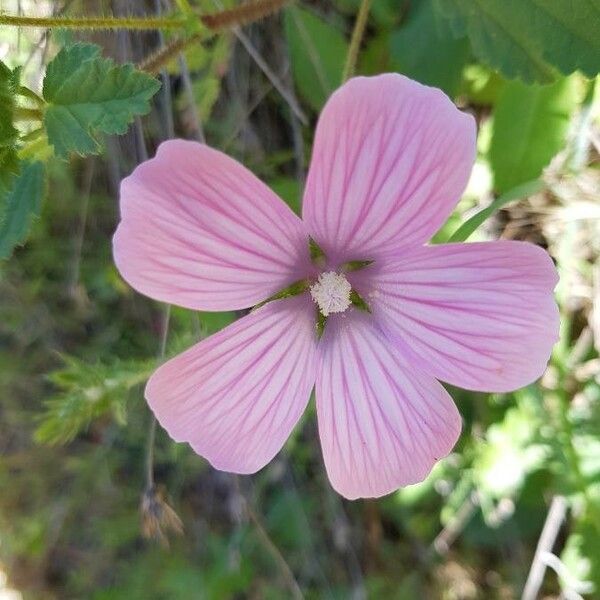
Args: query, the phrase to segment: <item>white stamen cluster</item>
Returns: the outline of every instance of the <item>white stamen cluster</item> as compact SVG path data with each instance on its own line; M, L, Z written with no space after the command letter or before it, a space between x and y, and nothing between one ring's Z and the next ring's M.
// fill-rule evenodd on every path
M332 313L340 313L345 311L351 304L350 296L352 288L345 276L332 271L326 272L320 274L318 280L310 289L310 293L313 300L317 304L322 315L326 317Z

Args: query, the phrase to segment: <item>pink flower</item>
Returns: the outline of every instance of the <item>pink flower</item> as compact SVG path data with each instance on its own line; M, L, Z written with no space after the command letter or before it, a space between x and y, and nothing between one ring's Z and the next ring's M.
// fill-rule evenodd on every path
M475 156L476 126L472 117L459 111L441 91L420 85L398 74L352 79L331 96L319 120L305 193L302 220L249 171L228 156L198 143L172 140L161 145L155 158L139 166L121 185L121 221L114 239L114 258L121 275L138 291L158 300L202 311L238 310L255 306L290 286L294 296L270 301L157 369L146 386L146 397L159 422L176 441L186 442L218 469L239 473L254 473L276 456L302 414L315 386L319 431L327 473L335 489L346 498L377 497L425 478L436 461L450 453L462 429L459 412L438 379L472 390L504 392L526 385L542 375L558 333L558 313L552 292L558 278L550 257L538 246L514 241L424 246L447 218L464 190ZM309 236L315 240L311 261Z

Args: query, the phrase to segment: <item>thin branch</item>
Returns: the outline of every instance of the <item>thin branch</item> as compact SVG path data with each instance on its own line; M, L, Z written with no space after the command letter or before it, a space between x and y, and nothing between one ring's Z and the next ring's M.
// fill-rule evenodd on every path
M251 506L249 501L244 494L239 483L238 477L234 476L235 487L243 500L246 514L255 527L258 535L262 543L269 552L279 567L284 577L292 595L295 600L304 600L304 596L300 587L290 567L280 551L269 535L262 523L261 519L254 511Z
M73 298L77 298L77 288L80 276L80 269L83 245L87 220L88 209L92 183L95 169L95 162L94 158L90 158L85 163L81 193L82 201L77 229L75 236L73 259L68 287L69 293Z
M308 120L294 96L274 72L246 34L242 31L238 25L234 25L231 29L234 34L260 69L286 102L295 116L301 121L303 125L308 125ZM214 5L221 10L221 15L223 6L220 0L213 0Z
M259 52L254 46L246 34L237 27L232 28L234 34L255 62L289 106L291 110L301 123L306 126L308 123L308 119L300 107L296 99L289 91L278 77L269 66Z
M564 496L554 496L543 527L536 549L534 557L524 589L521 600L535 600L542 584L547 565L542 558L552 550L557 536L567 511L567 502Z
M162 84L161 88L162 98L162 107L164 116L166 135L167 139L171 139L175 137L175 131L173 113L172 97L169 73L164 69L160 71L160 76ZM154 3L156 15L160 15L162 12L161 0L155 0ZM163 48L165 44L165 40L163 32L159 30L158 32L159 44Z
M171 41L148 56L142 61L138 63L137 67L151 74L157 74L161 69L165 65L172 59L195 43L207 39L206 34L197 33L185 38L177 38Z
M232 29L261 19L277 11L291 0L252 0L233 9L220 11L211 15L200 15L199 18L202 23L209 31L197 32L187 37L176 38L142 61L138 67L150 73L155 74L173 58L195 43L209 39L213 33L227 29Z
M214 31L245 25L257 21L278 11L291 0L251 0L234 8L207 15L200 15L201 22L210 29Z
M192 122L192 133L194 138L199 142L204 143L205 139L201 120L198 111L195 98L191 76L184 54L181 53L178 60L185 93L187 95L188 99Z
M466 499L440 533L436 537L432 543L429 552L430 557L436 554L442 556L446 554L452 544L464 529L474 514L478 503L477 495L474 491Z
M367 22L370 8L372 0L362 0L356 20L350 44L342 77L342 82L344 82L348 79L353 76L355 70L357 59Z

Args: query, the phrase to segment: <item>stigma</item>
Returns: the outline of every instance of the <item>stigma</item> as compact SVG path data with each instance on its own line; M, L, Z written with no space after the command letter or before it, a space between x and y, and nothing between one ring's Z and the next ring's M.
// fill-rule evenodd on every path
M352 287L344 275L331 271L320 274L316 283L310 287L310 293L312 298L317 305L322 315L325 317L332 313L340 313L345 311L351 304L351 295Z

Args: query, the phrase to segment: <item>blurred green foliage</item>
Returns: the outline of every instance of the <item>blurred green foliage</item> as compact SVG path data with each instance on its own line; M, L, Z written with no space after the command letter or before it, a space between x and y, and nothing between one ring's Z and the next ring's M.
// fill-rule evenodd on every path
M487 395L451 389L464 418L463 435L454 453L435 468L428 480L376 501L347 503L332 493L322 468L313 404L278 459L254 477L239 478L216 472L184 445L175 444L158 428L154 458L155 480L163 506L172 506L183 522L183 536L170 535L168 547L144 538L146 475L150 416L143 400L143 382L157 364L164 308L134 293L119 277L112 263L110 240L116 224L118 182L166 136L197 137L200 123L208 141L247 164L299 213L304 174L319 108L339 83L359 0L336 0L332 3L302 2L244 30L254 48L286 88L297 94L310 123L299 124L287 102L230 31L190 47L167 62L160 82L120 62L144 60L161 42L156 33L82 36L21 37L3 26L0 39L10 49L0 65L0 247L3 256L22 243L31 223L31 239L0 267L0 568L26 599L275 599L291 597L287 567L307 598L478 599L520 597L552 498L565 498L566 514L546 559L548 567L539 595L595 598L600 592L600 302L599 113L597 91L599 17L596 3L436 0L374 0L359 60L359 74L397 71L443 90L478 119L479 155L464 199L433 241L502 238L527 239L548 248L560 272L561 339L543 380L515 393ZM173 307L165 355L169 356L232 322L239 315L197 313ZM69 4L71 14L93 14L92 4L81 1ZM148 115L127 135L106 136L121 131L150 108ZM54 80L41 86L46 63ZM80 156L104 149L101 157Z
M318 111L323 105L329 96L341 84L341 76L348 47L345 37L341 31L333 25L315 15L310 11L297 7L289 7L284 14L285 32L288 40L291 66L295 84L300 92L313 109Z

